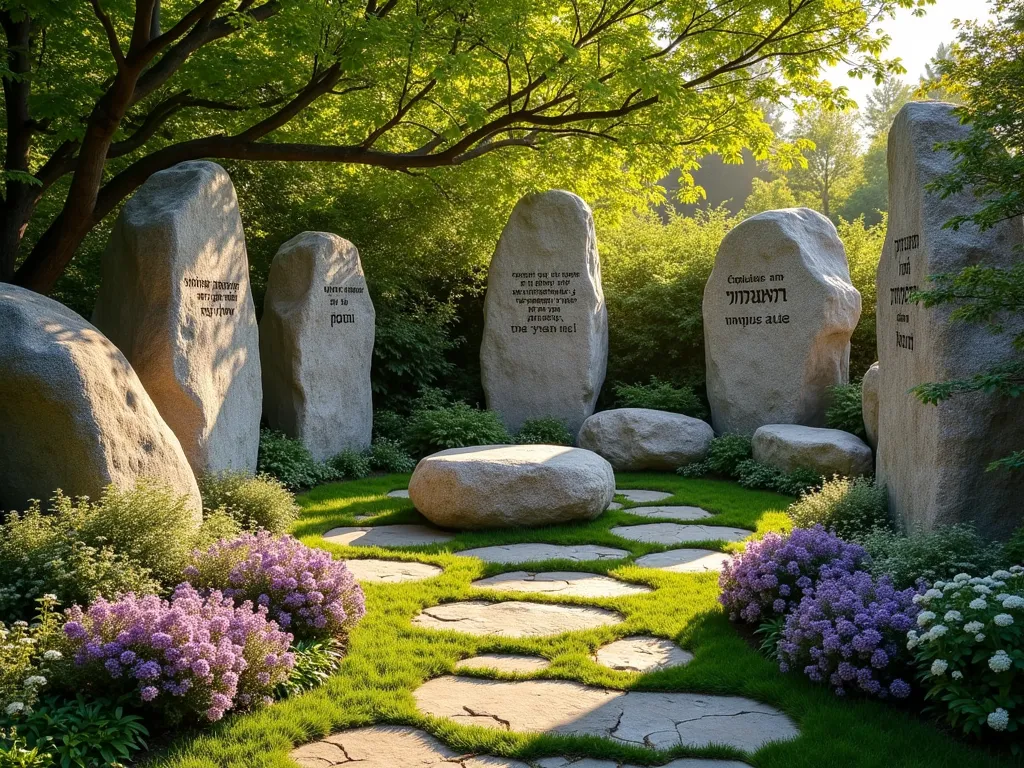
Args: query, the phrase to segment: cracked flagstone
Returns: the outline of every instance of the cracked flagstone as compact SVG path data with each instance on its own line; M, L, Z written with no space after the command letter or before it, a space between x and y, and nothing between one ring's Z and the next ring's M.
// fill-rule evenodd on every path
M684 521L691 521L704 519L713 516L713 513L707 511L697 507L689 506L647 506L643 507L635 507L628 510L629 513L637 516L665 518Z
M632 636L615 641L598 649L594 656L594 662L615 670L646 673L686 664L693 660L693 654L680 648L674 643L666 639L647 636Z
M751 753L770 741L795 739L799 733L793 721L778 709L743 697L682 693L619 691L596 688L569 681L553 680L500 681L445 675L427 682L413 693L419 710L425 714L450 718L455 722L518 732L538 732L601 736L628 744L662 750L682 745L698 747L721 743Z
M658 569L676 573L695 572L714 572L721 571L724 564L731 559L727 553L702 549L675 549L662 552L645 555L635 560L635 565L642 567Z
M741 541L751 535L753 531L725 526L683 525L673 523L652 523L640 525L620 526L611 529L611 533L626 539L639 542L668 545L689 542L720 540L727 541Z
M623 505L620 503L612 501L607 508L609 510L619 510L623 508Z
M362 547L376 546L389 547L420 546L451 542L453 535L429 526L411 524L369 527L340 527L329 531L322 537L330 543Z
M625 558L629 554L626 550L594 545L563 545L536 543L521 543L508 545L492 546L465 550L455 554L463 556L476 557L487 562L513 564L561 559L577 561L604 560Z
M408 489L400 489L398 490L392 490L386 494L388 498L408 499L410 498Z
M615 488L615 495L625 497L628 501L637 503L662 501L671 497L671 493L658 491L635 489L621 489Z
M435 565L416 562L395 561L376 559L352 559L344 562L357 581L393 583L422 580L442 574L442 569Z
M412 621L413 626L437 630L448 630L481 636L522 637L543 636L622 623L622 616L616 612L594 607L522 602L518 601L497 602L466 601L443 604L423 609Z
M628 583L612 578L591 573L575 572L554 572L534 573L522 571L517 571L502 574L472 582L471 586L498 590L586 597L614 597L644 593L652 591L649 587Z
M455 666L456 670L469 669L492 669L500 672L529 674L545 670L550 666L551 662L544 657L513 654L494 654L483 654L458 661Z

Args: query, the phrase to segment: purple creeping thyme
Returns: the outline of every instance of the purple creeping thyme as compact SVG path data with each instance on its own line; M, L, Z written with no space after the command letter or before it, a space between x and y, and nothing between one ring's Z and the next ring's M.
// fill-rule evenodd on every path
M825 569L833 573L852 572L869 559L866 551L858 545L845 542L819 525L809 529L796 528L787 536L770 533L760 540L749 543L744 552L738 554L725 564L719 580L722 591L719 598L731 620L757 624L787 613L813 585Z
M813 681L828 684L838 696L857 691L881 698L905 698L912 691L908 683L910 656L905 643L906 634L915 624L919 608L914 602L915 589L896 590L887 576L876 579L864 571L850 572L828 572L804 595L799 604L787 618L778 647L781 671L801 671Z
M248 709L267 702L273 687L287 679L296 658L288 651L293 637L268 618L265 607L254 608L249 601L236 606L230 598L215 591L204 598L189 584L181 584L168 602L154 595L139 597L130 594L112 603L100 597L85 610L77 606L69 608L63 630L75 650L74 662L98 688L114 693L134 688L142 700L172 716L218 721L229 709Z
M233 539L223 539L206 550L193 552L192 562L183 572L191 584L202 590L221 589L225 595L238 601L247 600L266 607L269 616L300 639L342 638L365 613L365 597L345 563L333 559L328 552L306 546L291 536L275 537L264 531L257 533L245 533Z

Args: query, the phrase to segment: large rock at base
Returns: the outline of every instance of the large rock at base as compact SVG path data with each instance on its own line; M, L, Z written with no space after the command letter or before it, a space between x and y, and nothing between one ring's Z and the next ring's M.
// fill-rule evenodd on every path
M592 214L585 201L568 192L555 190L525 197L517 203L501 235L489 269L481 359L482 382L489 408L498 413L510 431L518 431L526 419L552 417L562 420L575 435L586 418L592 414L605 376L608 350L607 314L601 283L601 273Z
M855 435L841 430L806 427L797 424L764 425L755 432L752 441L753 457L755 461L772 466L786 472L791 472L797 469L810 469L826 477L836 474L850 477L873 474L873 455L870 447Z
M924 383L963 379L1015 358L1011 337L1024 330L1021 316L1005 318L1005 333L993 335L985 325L951 320L954 304L929 308L910 302L914 291L930 288L929 275L957 272L973 264L1007 268L1021 258L1018 249L1024 241L1024 226L1019 216L982 232L969 223L954 231L942 227L956 215L977 210L980 202L970 189L943 199L925 188L957 163L948 151L934 151L937 144L964 138L970 129L961 125L951 105L924 102L905 105L894 122L888 137L889 199L888 231L877 274L877 343L879 358L879 425L877 467L879 479L887 488L890 509L907 530L928 531L959 522L972 522L984 536L1005 537L1024 521L1024 472L985 471L989 463L1020 449L1024 426L1024 410L1019 399L1000 398L981 393L958 395L936 406L922 404L909 390Z
M722 242L703 297L707 389L715 432L749 434L762 425L789 423L823 427L831 386L848 382L850 339L861 314L861 297L851 282L845 252L834 225L819 213L804 208L770 211L751 217L732 230Z
M151 176L125 205L115 225L102 261L102 280L93 321L128 358L166 422L177 436L196 474L229 470L255 472L262 399L257 327L250 287L247 254L234 188L224 169L209 161L185 162Z
M356 247L337 235L321 232L304 232L283 244L271 264L260 327L260 355L262 363L264 412L269 426L301 440L317 460L323 461L346 449L362 450L370 446L372 429L372 398L370 373L373 348L375 315Z
M138 479L149 478L162 483L189 499L198 524L202 508L198 486L177 438L165 423L127 360L98 330L66 307L48 298L14 286L0 283L0 457L0 510L25 510L29 499L49 500L57 488L70 495L97 498L107 484L131 488Z
M712 428L701 420L675 413L643 408L623 408L599 412L586 420L579 433L577 444L602 456L618 471L671 470L704 459L715 435Z
M613 500L615 483L612 467L607 461L591 451L563 446L537 445L493 445L444 450L422 459L416 467L409 484L410 498L423 515L438 525L459 529L475 529L546 525L597 518Z
M869 367L862 380L862 415L867 441L873 449L877 449L878 443L879 411L879 365L877 361Z

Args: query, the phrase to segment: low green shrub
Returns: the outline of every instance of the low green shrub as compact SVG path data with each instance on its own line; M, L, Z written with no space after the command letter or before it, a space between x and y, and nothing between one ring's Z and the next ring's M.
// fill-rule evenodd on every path
M842 430L856 435L862 439L866 439L866 432L864 426L862 406L862 391L860 382L829 387L830 405L826 413L826 423L829 428Z
M1007 565L1024 565L1024 526L1020 526L1004 546L1004 559Z
M742 486L748 488L769 490L788 495L797 496L808 492L822 485L823 479L821 475L811 470L800 468L788 473L771 466L749 459L738 463L736 470L736 480Z
M376 438L371 446L368 458L371 466L375 470L387 473L405 473L412 472L416 464L415 460L410 456L400 441L384 438Z
M691 477L697 477L711 474L734 478L738 476L738 468L741 463L752 458L752 442L750 436L729 434L724 434L712 440L708 453L704 460L681 467L676 471L681 475Z
M296 491L336 479L336 473L324 464L315 460L304 444L299 440L290 438L278 431L267 429L261 429L257 467L259 473L267 474L277 479L289 490Z
M265 530L277 534L284 533L297 518L299 511L294 496L281 480L266 474L252 476L242 472L210 473L200 479L200 488L206 513L204 522L209 521L207 533L215 526L223 527L222 522L211 518L213 513L218 510L234 519L243 530Z
M55 765L53 755L36 747L29 748L26 742L18 733L16 727L0 728L0 768L51 768Z
M407 419L396 411L388 409L382 409L374 412L372 433L374 441L385 440L396 442L400 442L404 433Z
M297 640L290 649L295 657L295 665L290 671L288 680L280 685L275 691L275 697L281 699L311 690L320 686L335 672L340 665L343 657L343 646L335 639Z
M191 546L195 549L205 549L214 543L223 539L230 539L242 532L243 526L227 509L220 507L213 510L204 512L204 520L199 530L192 539Z
M788 512L797 527L810 528L819 524L828 530L843 538L856 541L876 529L890 527L887 509L887 499L884 487L878 486L872 479L863 477L849 478L836 476L826 481L819 489L806 493L789 507Z
M648 384L631 384L617 383L612 386L617 406L623 408L644 408L672 412L705 419L707 411L692 387L675 385L652 376Z
M336 474L338 479L352 480L365 478L373 471L368 457L361 452L350 449L345 449L331 458L327 463Z
M426 411L443 409L462 401L456 400L449 391L441 388L440 387L422 387L418 396L411 404L410 411L414 413L418 411Z
M861 542L872 558L869 568L873 575L888 575L898 588L913 586L919 578L929 582L950 578L959 573L978 576L988 573L1001 565L1002 555L1001 548L984 539L969 525L959 524L944 527L930 533L905 535L885 530L877 530L863 537Z
M422 457L444 449L481 445L511 443L511 437L496 414L491 411L475 409L464 403L456 403L445 407L414 410L409 420L405 441L406 446L414 457Z
M31 625L24 621L13 622L9 627L0 621L0 715L16 716L31 711L40 695L54 678L53 670L64 661L61 615L56 610L57 602L51 595L37 599L38 611Z
M538 444L571 446L574 440L564 421L551 417L544 418L526 419L516 436L515 441L520 444Z

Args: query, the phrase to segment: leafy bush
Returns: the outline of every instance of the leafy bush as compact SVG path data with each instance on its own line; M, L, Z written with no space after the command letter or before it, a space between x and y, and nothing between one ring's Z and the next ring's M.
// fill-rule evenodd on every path
M241 533L243 529L238 520L226 511L222 506L205 514L203 522L199 530L192 539L192 547L197 548L205 548L222 539L233 538Z
M55 611L56 601L51 595L38 599L38 614L31 625L24 621L15 621L9 628L0 621L0 713L12 716L31 711L40 694L53 678L53 668L63 660L59 613Z
M243 472L224 472L203 476L200 481L200 489L208 520L213 511L219 510L233 518L246 530L265 530L275 533L284 533L297 518L299 511L293 495L280 480L265 474L251 476Z
M770 532L762 540L750 542L744 551L725 563L719 581L722 590L719 599L731 620L757 624L787 613L823 573L853 572L868 558L863 548L846 542L818 526L812 529L795 529L786 537Z
M1003 550L1003 554L1005 562L1012 565L1024 564L1024 526L1018 528L1010 539L1005 545Z
M914 589L896 590L888 578L874 579L869 573L857 570L851 573L840 572L820 580L805 592L797 607L788 615L778 647L781 671L801 671L812 681L828 684L838 696L856 691L880 698L907 698L912 688L905 679L910 671L909 660L904 644L905 635L913 626L919 610L913 600L916 594Z
M918 600L923 609L916 618L921 630L907 633L907 648L913 651L922 684L928 687L926 695L939 710L945 710L946 718L951 725L967 734L990 735L992 731L1014 733L1024 728L1024 567L1015 566L1009 570L996 571L990 576L973 578L962 572L949 581L937 580Z
M862 439L866 439L862 407L862 391L860 382L829 387L830 403L826 413L826 423L829 428L841 430L854 434Z
M498 416L492 411L475 409L464 403L456 403L447 407L417 410L410 416L405 442L408 449L412 455L421 457L445 449L479 445L502 444L511 442L511 438Z
M879 486L870 478L848 478L836 476L824 483L820 489L805 494L788 508L788 513L798 527L808 528L820 524L826 529L845 539L857 540L876 529L889 527L885 488Z
M930 533L903 535L882 529L862 537L861 542L873 559L868 569L875 575L888 575L899 588L912 586L919 578L929 582L941 579L947 579L961 572L976 575L990 572L1001 564L1001 551L984 539L969 525L949 525Z
M29 747L23 738L19 735L16 726L8 728L0 728L0 768L52 768L54 764L52 755L35 747Z
M399 441L385 438L376 438L371 446L368 459L371 467L376 470L388 473L405 473L412 472L416 465L415 461L408 453Z
M652 376L648 384L631 384L617 383L612 386L618 407L625 408L644 408L672 412L705 419L707 411L692 387L675 385Z
M738 469L741 463L751 458L752 454L752 441L750 436L730 434L725 434L718 437L713 438L706 458L700 462L690 464L678 469L678 473L684 476L695 477L711 474L734 478L738 475Z
M168 601L153 595L138 597L130 595L112 603L100 597L85 610L75 606L68 610L64 631L74 651L74 662L87 686L101 694L117 696L131 691L144 707L155 709L172 721L183 719L219 720L227 710L251 708L269 701L270 692L287 679L295 658L288 650L293 636L280 630L277 624L267 618L267 608L247 602L237 606L217 590L203 598L190 584L181 584Z
M405 430L406 418L390 408L374 411L372 433L374 442L381 440L400 442Z
M295 664L287 681L281 684L275 692L275 698L283 698L311 690L323 684L339 668L343 654L343 648L335 639L326 640L300 640L293 645L292 650L295 656Z
M336 473L324 464L315 460L302 442L288 437L279 431L261 428L257 467L259 472L272 476L281 482L289 490L296 491L336 479Z
M369 458L363 454L352 449L345 449L330 459L327 463L336 474L338 479L356 480L364 478L371 474L372 470Z
M218 542L205 551L196 551L184 574L191 584L202 590L222 590L224 596L239 601L249 601L267 610L269 616L300 639L344 637L352 626L365 614L364 594L343 561L335 560L326 551L309 547L290 536L275 538L266 532L244 533L236 539Z
M737 467L737 480L740 485L747 488L771 490L780 493L793 496L798 496L822 485L823 481L822 476L812 470L800 468L788 473L771 466L750 459L739 463Z
M535 444L572 446L574 440L565 423L560 419L550 417L544 418L526 419L516 436L515 441L520 444Z

